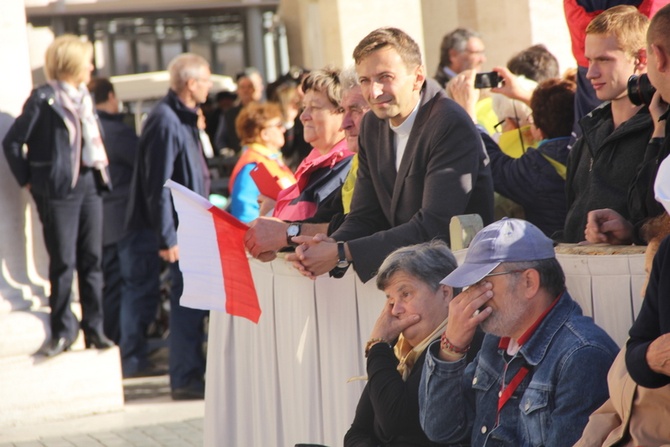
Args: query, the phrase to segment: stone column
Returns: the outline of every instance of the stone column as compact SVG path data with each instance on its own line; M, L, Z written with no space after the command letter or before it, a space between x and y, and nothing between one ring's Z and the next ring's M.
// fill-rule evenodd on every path
M414 38L423 49L423 30L420 0L395 0L390 3L385 0L281 0L279 13L287 28L291 64L299 64L314 69L328 64L340 67L346 66L353 62L351 55L358 42L372 30L385 26L393 26L403 29Z
M46 258L40 226L28 192L20 189L9 169L3 153L0 157L0 235L0 341L0 357L37 350L44 341L48 328L45 315L14 311L30 309L34 300L36 307L46 293L46 281L38 271L45 272ZM0 105L0 139L4 138L15 117L19 114L32 86L26 27L26 20L23 0L0 2L0 53L7 69L0 71L0 95L3 99Z
M570 41L561 0L510 0L501 3L490 0L453 1L437 0L395 0L391 2L379 0L281 0L278 12L286 25L291 63L313 68L319 68L326 64L343 66L349 63L353 49L360 39L373 29L383 26L393 26L405 30L418 42L422 49L428 75L432 78L439 61L439 49L443 36L457 27L469 27L481 33L486 45L487 62L484 66L484 71L504 64L512 55L533 44L544 43L559 61L561 70L576 66L571 54Z
M248 57L248 65L257 68L265 79L266 75L266 71L264 54L263 33L263 21L262 12L259 7L249 7L244 10L245 18L245 36L247 45Z

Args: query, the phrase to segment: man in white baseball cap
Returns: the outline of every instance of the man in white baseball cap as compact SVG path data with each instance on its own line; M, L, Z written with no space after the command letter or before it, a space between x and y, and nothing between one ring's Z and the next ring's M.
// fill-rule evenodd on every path
M555 257L552 241L531 223L517 219L503 219L484 228L473 240L463 263L443 280L442 284L468 288L452 300L449 307L449 322L441 340L430 345L419 391L421 425L430 440L442 443L470 442L472 446L497 445L537 445L572 446L580 436L590 414L608 398L607 372L619 349L612 339L589 318L582 315L581 307L566 292L564 272ZM465 355L478 326L486 333L481 349L472 363L466 365Z

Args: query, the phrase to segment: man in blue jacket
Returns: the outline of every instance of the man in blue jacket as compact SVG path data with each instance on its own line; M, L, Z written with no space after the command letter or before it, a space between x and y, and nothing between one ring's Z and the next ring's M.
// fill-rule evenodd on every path
M203 348L205 311L182 307L178 302L183 290L183 278L178 266L179 250L176 231L178 222L169 190L162 187L169 178L205 197L209 195L210 180L197 126L197 109L206 99L212 84L210 78L211 73L208 62L200 56L188 52L174 58L169 64L170 86L168 93L154 108L149 115L142 131L128 212L128 226L131 231L130 242L140 254L137 272L142 278L137 278L134 298L139 312L144 313L153 308L143 301L145 291L152 292L157 286L159 271L156 253L170 265L171 280L169 345L170 349L169 369L172 398L176 400L203 398L205 363Z
M612 339L589 318L582 315L581 308L565 290L565 276L555 256L552 241L531 223L517 219L503 219L484 228L473 240L463 263L441 282L447 286L468 288L452 300L449 306L449 322L441 340L433 343L427 352L419 392L420 422L428 438L435 442L452 444L470 442L472 446L572 446L580 437L589 417L608 397L607 373L619 349ZM472 363L466 364L465 358L478 326L486 333L480 350Z

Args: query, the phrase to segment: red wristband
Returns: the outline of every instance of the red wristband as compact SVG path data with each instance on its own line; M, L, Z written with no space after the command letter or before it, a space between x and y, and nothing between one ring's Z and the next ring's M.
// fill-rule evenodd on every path
M470 345L463 348L454 345L450 342L446 336L446 331L442 334L440 346L442 350L449 352L457 354L465 354L470 350Z

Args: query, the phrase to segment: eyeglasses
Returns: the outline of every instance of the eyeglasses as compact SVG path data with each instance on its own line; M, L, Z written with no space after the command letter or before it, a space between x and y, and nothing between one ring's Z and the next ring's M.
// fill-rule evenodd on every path
M484 275L482 279L494 276L497 276L510 274L521 273L525 271L526 270L521 269L517 269L515 270L511 270L499 272L490 273L486 275Z
M281 129L284 128L284 124L281 122L277 122L279 123L271 124L270 124L263 126L264 129L273 128L277 128Z
M493 126L495 131L499 133L502 133L502 126L505 122L507 118L505 118Z

